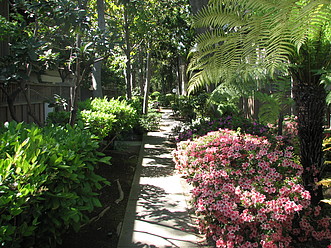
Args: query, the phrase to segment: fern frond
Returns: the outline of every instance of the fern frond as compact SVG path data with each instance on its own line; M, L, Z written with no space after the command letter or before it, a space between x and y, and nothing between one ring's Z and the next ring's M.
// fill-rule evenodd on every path
M265 68L272 73L276 71L292 58L300 53L302 48L315 39L328 40L326 44L330 44L331 34L331 13L330 0L299 1L295 0L210 0L208 5L204 8L194 17L195 27L205 27L208 31L197 38L197 51L191 63L190 69L199 70L199 73L194 76L190 82L195 85L190 89L203 86L203 82L221 82L237 73L244 68L253 68L259 63ZM331 53L327 46L321 46L321 52L314 57L323 56L328 59L323 62L322 66L330 66Z

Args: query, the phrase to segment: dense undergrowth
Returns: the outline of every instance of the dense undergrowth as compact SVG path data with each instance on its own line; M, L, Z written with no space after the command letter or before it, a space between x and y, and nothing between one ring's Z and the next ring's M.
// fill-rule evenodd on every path
M109 158L98 152L99 143L89 132L78 127L69 127L50 126L43 128L32 125L11 122L2 126L0 132L0 212L0 238L2 247L50 247L61 241L61 234L69 228L79 229L80 225L87 220L86 212L93 211L93 207L101 206L95 191L108 183L101 177L93 172L98 163L104 163L109 164Z
M102 153L103 148L115 139L127 134L157 128L159 114L154 112L146 116L142 116L139 108L141 99L135 99L130 101L104 98L100 99L87 100L81 103L77 123L72 127L66 124L69 120L69 113L64 111L56 112L50 114L45 127L39 127L33 124L11 122L3 124L0 129L0 247L54 247L61 242L61 235L70 229L79 230L81 226L89 220L88 215L96 207L101 207L97 192L105 185L109 183L102 176L95 174L95 169L101 164L110 165L111 158ZM143 119L148 119L148 123L144 125Z

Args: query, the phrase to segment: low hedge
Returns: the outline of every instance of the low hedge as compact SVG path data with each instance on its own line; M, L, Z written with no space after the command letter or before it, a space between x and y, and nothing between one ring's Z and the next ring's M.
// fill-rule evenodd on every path
M108 182L94 172L96 165L101 162L109 164L109 157L105 157L102 153L96 152L98 148L98 143L89 132L80 128L67 126L63 127L52 126L41 128L33 125L11 122L0 127L0 247L55 247L56 243L61 243L61 234L69 228L78 230L82 223L88 220L86 213L101 205L95 192Z

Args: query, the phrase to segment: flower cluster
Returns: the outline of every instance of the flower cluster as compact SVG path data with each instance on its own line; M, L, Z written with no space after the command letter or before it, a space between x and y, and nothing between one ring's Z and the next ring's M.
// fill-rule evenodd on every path
M177 148L172 154L178 170L193 187L192 193L194 208L198 216L198 223L201 231L215 240L217 247L265 247L289 247L294 235L301 233L313 236L317 239L327 239L331 237L330 232L326 231L327 220L321 221L320 226L325 228L318 232L306 225L305 218L301 219L299 229L294 228L297 218L302 212L310 207L310 194L300 183L300 177L303 171L302 166L294 162L293 155L293 147L289 146L284 149L280 137L276 137L281 141L272 145L266 138L225 130L219 130L208 134L193 141L185 141L178 143Z
M244 118L229 116L225 116L218 119L212 120L200 120L199 122L192 125L184 130L180 132L177 138L177 142L182 141L188 140L188 139L192 140L194 138L202 136L206 134L211 131L216 131L220 129L220 128L225 129L225 128L235 130L239 129L243 132L257 135L261 136L266 135L269 129L267 126L254 122Z
M285 143L294 146L294 147L296 151L299 150L298 128L298 120L297 116L288 116L284 118L283 122L282 131L282 135ZM278 131L278 126L276 125L268 124L268 126L272 132L277 133Z

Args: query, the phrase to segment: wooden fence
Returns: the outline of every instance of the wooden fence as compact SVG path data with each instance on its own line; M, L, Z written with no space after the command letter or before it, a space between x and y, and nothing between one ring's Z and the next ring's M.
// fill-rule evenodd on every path
M39 122L44 123L46 117L48 112L53 110L48 108L48 104L54 101L54 95L56 94L68 100L69 102L70 96L70 84L60 83L49 84L47 83L30 83L27 87L26 93L31 101L31 111L37 118ZM14 104L14 111L17 121L24 121L29 123L33 121L32 117L28 115L28 106L24 96L22 93L19 93L16 98ZM13 120L12 119L7 102L7 98L4 92L0 91L0 122L4 122ZM17 89L17 85L11 83L6 89L8 93L12 93Z

